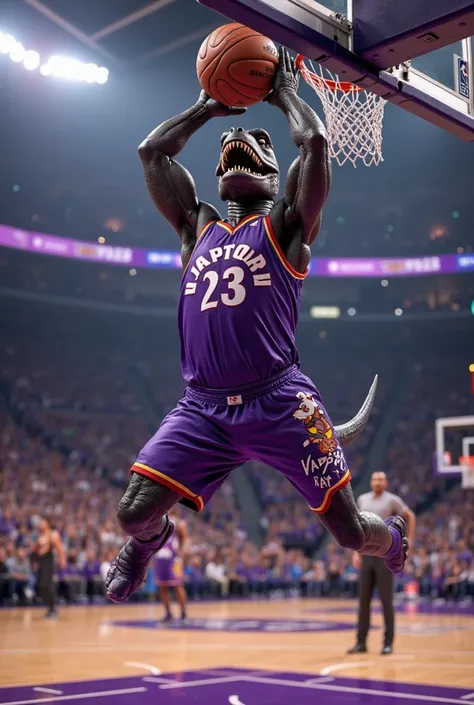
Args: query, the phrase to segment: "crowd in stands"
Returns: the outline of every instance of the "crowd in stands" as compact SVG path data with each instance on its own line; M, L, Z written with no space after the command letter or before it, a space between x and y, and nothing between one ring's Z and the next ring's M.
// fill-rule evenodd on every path
M157 375L156 356L136 358L101 338L23 336L12 332L0 352L0 601L34 601L34 573L31 562L40 516L48 516L61 535L67 554L67 570L56 572L59 597L68 602L103 599L104 573L125 538L116 522L115 509L128 477L128 469L156 423L150 411L157 399L140 394L138 371L146 391ZM431 507L418 521L417 539L399 587L416 580L422 594L436 597L462 598L474 595L474 496L432 475L433 425L436 416L472 412L472 398L460 366L449 359L422 363L408 369L380 359L358 365L358 374L347 377L330 373L334 357L318 363L324 401L336 423L346 420L357 410L370 384L373 363L382 376L375 409L366 433L349 457L355 484L365 469L364 459L395 388L403 378L407 390L388 450L385 468L390 478L391 490L400 494L412 509ZM316 554L325 532L289 483L271 469L255 463L248 469L261 501L262 547L249 540L236 500L232 481L226 482L202 514L197 515L178 506L177 515L187 520L190 539L184 557L186 583L190 596L295 594L312 595L355 595L357 578L350 553L341 550L332 542ZM151 573L141 595L155 593ZM171 391L161 406L171 402ZM182 388L175 387L175 400Z

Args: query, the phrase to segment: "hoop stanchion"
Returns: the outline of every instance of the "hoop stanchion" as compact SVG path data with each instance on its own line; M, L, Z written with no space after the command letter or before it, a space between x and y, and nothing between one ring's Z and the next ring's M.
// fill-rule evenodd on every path
M365 166L378 165L382 160L382 130L384 111L386 101L381 97L362 89L354 84L342 81L328 71L325 77L323 67L319 66L319 71L313 66L312 62L299 54L296 59L296 64L303 78L316 92L322 103L326 119L326 127L331 159L335 159L340 166L348 161L357 167L357 161L361 160ZM306 65L306 60L310 68Z

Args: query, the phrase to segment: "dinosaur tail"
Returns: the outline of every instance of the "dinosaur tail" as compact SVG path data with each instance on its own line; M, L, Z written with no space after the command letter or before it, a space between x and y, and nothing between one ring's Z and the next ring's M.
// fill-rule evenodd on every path
M374 379L364 402L357 414L348 422L335 427L335 433L342 447L349 445L356 439L364 429L372 411L378 380L378 375L375 375Z

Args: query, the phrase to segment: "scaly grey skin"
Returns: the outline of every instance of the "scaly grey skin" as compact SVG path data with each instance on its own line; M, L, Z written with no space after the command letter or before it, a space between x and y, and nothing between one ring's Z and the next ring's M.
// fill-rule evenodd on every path
M279 200L280 172L270 136L264 129L232 128L222 136L220 156L216 171L220 198L227 203L227 219L233 226L250 214L269 215L277 239L290 264L299 272L305 272L310 260L310 246L320 230L322 211L331 183L331 168L324 126L314 111L297 95L298 73L287 51L281 47L273 90L266 102L282 111L288 121L291 138L300 152L287 173L284 197ZM175 160L193 134L213 118L236 116L245 112L246 108L231 108L220 104L202 91L197 102L183 113L166 121L156 128L140 146L139 151L149 192L157 208L176 230L181 240L181 256L184 267L188 264L199 233L206 223L222 219L219 212L211 205L198 199L195 184L189 172ZM144 476L134 474L119 506L118 519L122 529L132 537L112 565L107 581L107 591L110 598L118 602L128 599L138 587L147 564L155 552L169 526L164 517L171 507L180 500L180 495ZM350 485L333 496L331 507L322 517L323 523L341 545L365 553L384 556L392 547L392 531L377 516L358 512ZM375 379L364 405L353 420L335 429L342 445L352 442L364 428L372 407L377 379Z

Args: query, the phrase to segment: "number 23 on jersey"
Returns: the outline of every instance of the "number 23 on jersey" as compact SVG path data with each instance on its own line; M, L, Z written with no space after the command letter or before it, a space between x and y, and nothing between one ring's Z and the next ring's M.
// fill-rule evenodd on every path
M218 285L220 276L216 271L212 270L206 271L201 281L206 282L206 288L202 300L200 310L204 311L218 307L220 303L231 307L238 306L243 303L246 297L246 289L242 282L244 281L245 273L243 268L238 266L232 266L225 270L222 275L222 279L226 281L227 287L223 293L215 293ZM253 282L255 286L267 286L271 285L270 274L266 275L253 276ZM185 295L192 295L197 293L197 282L187 282L185 289Z

